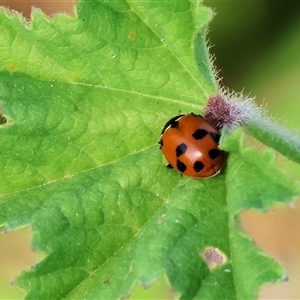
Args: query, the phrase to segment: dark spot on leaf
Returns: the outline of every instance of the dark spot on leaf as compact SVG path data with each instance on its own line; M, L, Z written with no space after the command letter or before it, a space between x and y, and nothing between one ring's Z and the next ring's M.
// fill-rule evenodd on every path
M129 38L131 39L135 39L136 35L136 33L132 32L129 34Z
M12 65L10 65L9 68L10 71L12 72L16 71L16 66Z
M110 280L108 279L107 279L103 281L104 284L109 285L111 284Z
M205 262L210 270L212 271L218 267L222 266L223 265L227 262L227 257L222 251L217 248L213 247L206 247L202 253L201 254L202 257ZM230 271L231 270L227 271L230 272Z
M0 108L0 125L7 124L7 119L4 114L3 110Z
M148 284L142 284L142 287L145 289L147 289L151 286Z

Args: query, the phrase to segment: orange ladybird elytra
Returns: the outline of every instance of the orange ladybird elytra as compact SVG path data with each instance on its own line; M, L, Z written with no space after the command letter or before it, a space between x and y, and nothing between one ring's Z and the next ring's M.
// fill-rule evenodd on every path
M185 115L179 115L174 117L167 122L163 128L159 142L162 151L168 162L168 167L174 169L187 176L195 178L204 178L211 177L219 173L224 162L225 161L226 153L218 148L218 144L220 136L219 131L214 127L200 115L192 113Z

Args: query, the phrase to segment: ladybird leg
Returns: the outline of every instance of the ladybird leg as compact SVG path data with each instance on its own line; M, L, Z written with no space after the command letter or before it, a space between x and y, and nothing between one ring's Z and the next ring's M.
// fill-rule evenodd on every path
M159 146L160 144L160 150L162 148L163 144L163 142L161 138L158 142Z
M169 163L167 166L168 169L174 169Z

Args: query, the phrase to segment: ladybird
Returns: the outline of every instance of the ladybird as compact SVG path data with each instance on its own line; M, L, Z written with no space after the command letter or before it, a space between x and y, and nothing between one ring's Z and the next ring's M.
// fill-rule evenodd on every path
M218 174L225 160L226 153L218 148L218 145L220 137L219 131L214 127L200 115L191 113L184 115L179 115L172 118L166 123L162 131L161 136L159 141L160 147L169 164L168 167L174 169L187 176L195 178L207 178Z

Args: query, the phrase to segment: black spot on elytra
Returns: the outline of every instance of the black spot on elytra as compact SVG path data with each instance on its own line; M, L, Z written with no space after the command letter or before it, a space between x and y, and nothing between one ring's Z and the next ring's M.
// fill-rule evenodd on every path
M214 132L210 132L210 134L214 141L218 144L219 143L220 135L219 134Z
M185 153L187 149L187 145L183 143L182 143L176 147L176 157L178 157Z
M210 149L208 153L210 158L213 159L217 158L220 154L220 151L217 149Z
M179 123L178 120L176 120L172 123L171 123L170 127L171 125L171 128L177 128Z
M168 163L167 168L172 169L174 169L170 163L169 165Z
M194 164L193 169L194 167L195 172L199 172L204 168L204 164L200 161L196 161Z
M198 129L191 135L197 140L199 140L205 137L207 134L208 133L207 130L203 129Z
M177 160L177 165L176 163L177 168L180 172L184 173L187 168L185 164L179 160Z
M162 130L161 134L163 134L166 129L170 126L173 128L177 127L178 125L178 121L177 121L180 117L184 116L183 114L181 115L179 115L172 118L165 124Z

